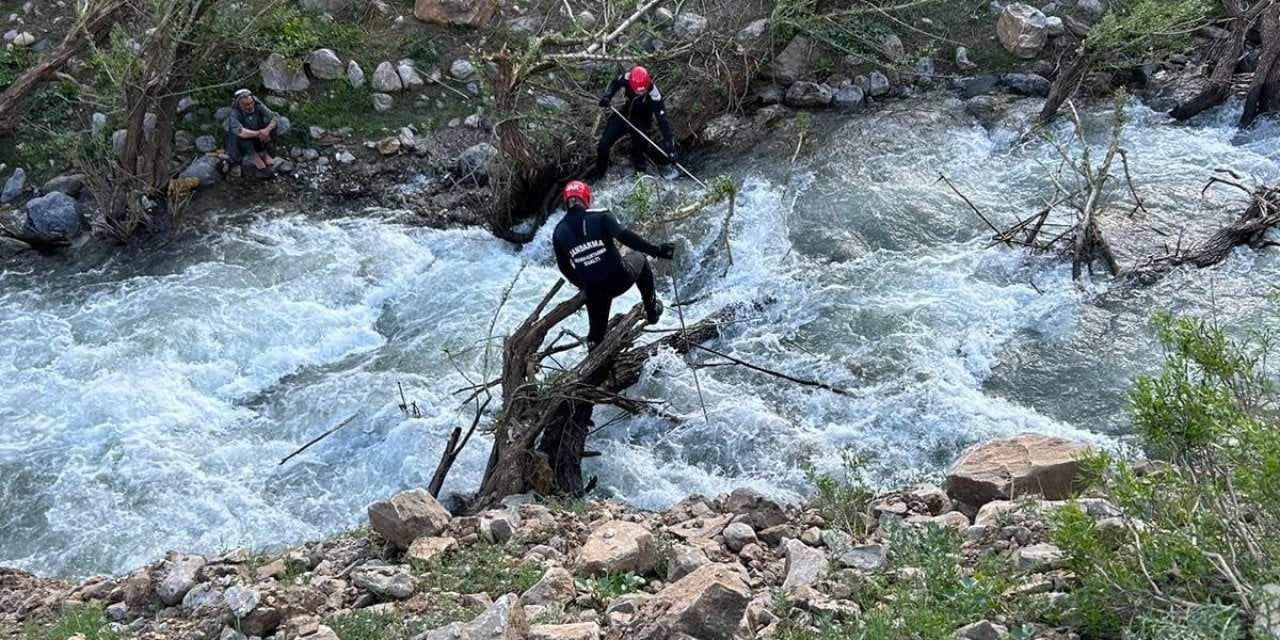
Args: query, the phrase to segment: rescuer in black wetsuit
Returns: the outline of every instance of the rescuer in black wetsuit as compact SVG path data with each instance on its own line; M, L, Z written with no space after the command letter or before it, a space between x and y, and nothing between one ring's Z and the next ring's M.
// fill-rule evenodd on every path
M611 147L625 134L631 134L630 155L637 172L644 171L647 157L652 157L662 165L673 161L675 151L673 130L667 118L661 94L644 67L635 65L630 70L614 79L599 103L601 107L610 108L613 97L620 88L624 90L625 104L609 117L597 148L597 158L593 177L603 177L607 172ZM662 150L656 149L639 132L647 132L655 119L661 134Z
M589 186L579 180L566 184L563 195L567 212L553 233L553 244L559 269L567 280L585 293L589 319L588 350L592 349L603 340L608 324L612 299L624 293L634 282L642 296L647 323L652 324L660 318L663 308L655 293L654 275L644 254L671 260L674 255L674 243L655 245L620 225L614 216L607 211L593 212L585 211L592 201ZM635 250L623 258L614 243L614 239Z

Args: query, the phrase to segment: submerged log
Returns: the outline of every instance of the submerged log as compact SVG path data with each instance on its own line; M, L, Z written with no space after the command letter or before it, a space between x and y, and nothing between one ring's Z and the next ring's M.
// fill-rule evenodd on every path
M1252 245L1257 243L1268 229L1280 222L1280 187L1262 187L1252 192L1249 204L1239 218L1230 225L1219 230L1183 253L1173 256L1170 262L1174 265L1190 263L1199 268L1207 267L1223 261L1235 247L1247 244Z

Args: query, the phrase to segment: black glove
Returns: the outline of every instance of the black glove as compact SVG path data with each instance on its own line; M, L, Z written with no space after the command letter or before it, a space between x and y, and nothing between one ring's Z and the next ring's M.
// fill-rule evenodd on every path
M675 252L675 244L672 242L667 242L659 245L658 251L655 256L662 259L670 260L674 258Z
M603 108L607 108L611 106L611 102L609 97L602 97L599 102L599 106Z

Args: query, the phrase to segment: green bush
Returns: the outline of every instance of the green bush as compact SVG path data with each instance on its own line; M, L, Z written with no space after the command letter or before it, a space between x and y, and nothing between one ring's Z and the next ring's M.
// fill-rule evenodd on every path
M1094 635L1145 638L1240 638L1239 624L1251 616L1249 596L1253 588L1280 579L1275 531L1280 531L1280 439L1274 419L1275 393L1264 365L1273 346L1269 332L1259 332L1237 339L1211 323L1161 314L1153 321L1167 360L1158 374L1138 378L1130 391L1129 416L1147 454L1158 462L1153 469L1141 473L1114 454L1098 453L1086 461L1086 468L1123 515L1103 526L1077 508L1060 509L1053 522L1052 539L1065 552L1068 568L1078 576L1079 584L1072 592L1074 622Z
M435 589L463 593L485 592L493 594L522 593L534 585L544 572L535 564L522 563L521 559L509 555L502 545L474 544L449 551L425 563L413 563L422 589Z
M123 632L113 630L106 619L102 608L97 605L77 605L64 605L59 617L50 623L30 622L23 626L20 637L26 640L64 640L80 634L86 640L121 640L128 636Z
M327 618L325 622L341 640L407 640L424 631L431 628L419 621L408 622L400 614L363 611L353 611L346 615Z
M401 38L399 50L404 56L412 59L421 65L427 65L434 64L438 58L438 53L434 45L431 32L423 28L409 30Z
M840 475L821 473L811 466L805 470L806 479L814 486L814 493L810 499L811 504L831 527L856 536L864 535L867 531L867 522L863 516L874 494L860 477L859 470L865 462L849 449L842 453L842 470Z
M31 55L27 49L15 47L0 48L0 91L9 87L31 63Z

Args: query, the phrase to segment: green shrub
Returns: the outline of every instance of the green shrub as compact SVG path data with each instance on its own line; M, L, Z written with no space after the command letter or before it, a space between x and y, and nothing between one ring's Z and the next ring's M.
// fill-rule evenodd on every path
M408 622L398 613L387 613L363 611L356 610L344 615L327 618L324 623L331 628L341 640L408 640L420 633L431 628L420 621Z
M811 466L805 470L806 479L814 486L814 493L810 499L812 505L831 527L856 536L864 535L867 531L867 524L863 516L873 495L870 489L861 478L859 471L865 461L850 450L844 450L842 454L842 469L840 475L821 473Z
M646 582L644 578L631 572L623 573L607 573L601 576L575 579L575 585L578 591L587 593L592 599L593 607L603 611L608 604L620 596L639 591Z
M0 48L0 91L9 87L31 63L31 55L27 49L15 47Z
M534 564L522 563L521 559L509 555L502 545L474 544L446 552L426 563L413 563L421 588L464 593L486 592L492 594L522 593L534 585L542 575L542 569Z
M1252 614L1246 603L1252 588L1278 579L1276 530L1280 530L1280 514L1274 506L1280 498L1280 439L1274 419L1275 393L1264 365L1273 346L1269 333L1260 332L1235 340L1220 327L1203 321L1160 314L1153 321L1167 360L1158 374L1138 378L1131 389L1129 413L1135 431L1150 456L1160 461L1154 471L1139 473L1127 461L1103 452L1086 459L1086 468L1123 515L1103 526L1077 508L1061 509L1054 518L1052 536L1080 583L1072 592L1075 622L1093 635L1165 638L1174 624L1186 638L1238 637L1238 623Z
M438 60L438 53L434 45L431 32L422 28L407 31L401 38L399 50L404 56L412 59L421 65L432 65Z
M121 640L127 636L124 632L111 629L102 609L99 605L76 605L63 605L60 616L50 623L30 622L23 626L20 637L26 640L66 640L78 634L83 636L85 640Z

